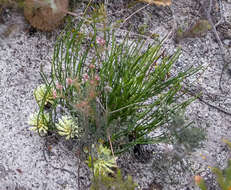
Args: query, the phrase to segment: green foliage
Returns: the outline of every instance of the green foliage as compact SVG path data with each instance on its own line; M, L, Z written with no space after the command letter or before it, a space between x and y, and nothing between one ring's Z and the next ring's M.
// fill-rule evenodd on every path
M107 174L112 173L110 174L114 173L112 169L110 168L117 168L116 162L116 158L113 156L112 155L110 150L101 144L97 145L93 145L93 147L92 151L96 151L94 152L92 152L90 156L89 154L89 160L87 161L89 168L91 168L93 170L94 176L107 176ZM94 147L95 146L97 147Z
M231 190L231 160L228 161L228 166L223 170L222 170L218 168L214 168L216 167L211 168L212 172L216 175L217 182L219 185L221 189L222 190ZM204 183L204 182L203 178L198 185L202 190L207 190L207 189ZM223 140L228 144L226 145L230 146L230 142L226 140Z
M36 131L38 131L39 134L44 133L42 134L46 134L48 130L48 123L50 119L48 114L47 113L43 114L42 114L38 112L37 113L31 114L29 119L28 124L32 126L30 129Z
M67 140L71 138L78 137L80 135L80 131L78 126L77 123L78 122L75 122L73 118L66 116L62 116L62 118L60 118L58 123L56 123L56 127L58 131L58 134L62 136L66 136L66 138Z
M45 101L44 104L45 105L49 104L47 103L53 104L54 102L54 97L51 89L47 89L47 86L44 84L43 84L39 86L34 90L34 96L37 103L39 105L41 104L43 100Z
M124 180L121 174L120 170L117 170L117 174L116 172L115 176L101 175L95 176L92 182L90 189L93 190L133 190L137 189L137 186L133 181L131 176L126 176L128 177Z
M198 20L196 24L188 31L187 32L190 37L190 35L193 36L200 36L208 32L208 29L209 31L212 27L209 22L208 20Z
M116 158L112 155L111 150L99 143L100 144L93 145L91 154L87 162L90 169L91 168L92 170L94 175L90 189L93 190L122 190L120 189L127 190L134 190L137 186L133 181L131 176L127 176L127 178L123 179L121 172L117 167L116 160Z
M197 23L190 28L185 31L184 31L180 28L178 28L176 36L176 40L179 41L180 39L187 38L191 38L200 37L206 34L212 27L210 24L208 20L206 20L200 19L202 20L198 20Z
M218 168L212 168L212 172L216 175L217 182L219 185L221 189L222 190L231 190L231 160L229 160L228 165L224 170L222 170ZM201 189L202 190L207 190L207 186L206 188L203 178L198 185Z
M223 142L227 144L227 145L231 150L231 142L225 139L223 139Z
M197 184L201 190L207 190L206 183L205 185L205 180L203 178L199 178L201 179L197 182Z
M184 146L187 150L188 151L192 151L201 146L201 142L204 140L206 135L204 130L200 128L192 126L192 122L188 123L186 123L186 118L185 120L184 112L180 112L182 113L177 113L172 116L172 122L170 126L170 131L175 138L177 144L184 145Z
M7 6L12 7L17 7L22 8L24 4L24 0L0 0L0 6L4 6L2 7L6 6L9 7Z
M217 181L219 185L222 190L230 190L231 188L231 160L229 160L228 165L224 170L222 170L218 168L212 168L212 172L216 175L217 179Z

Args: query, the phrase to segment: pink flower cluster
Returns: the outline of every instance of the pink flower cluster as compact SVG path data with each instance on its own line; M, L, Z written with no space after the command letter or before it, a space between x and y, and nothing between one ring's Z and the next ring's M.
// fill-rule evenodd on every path
M95 75L95 79L96 81L100 81L100 77L97 75Z
M106 42L103 38L99 37L96 38L96 43L99 45L104 46Z
M73 83L73 79L69 78L68 79L67 77L66 82L68 85L72 85Z
M85 82L89 80L89 75L87 73L83 74L84 83Z
M91 64L89 66L90 69L94 69L95 67L95 65Z
M58 83L57 85L56 83L56 88L60 90L62 90L63 86L62 85Z
M53 92L53 98L56 99L57 97L57 93L55 89Z

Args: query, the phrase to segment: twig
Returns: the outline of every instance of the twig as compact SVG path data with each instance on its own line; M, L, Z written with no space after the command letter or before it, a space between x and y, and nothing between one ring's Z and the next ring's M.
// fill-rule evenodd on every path
M81 17L81 18L83 17L73 12L63 10L64 13L65 11L65 13L75 17Z
M217 32L216 28L212 20L211 16L211 12L213 0L210 0L208 12L207 10L207 18L210 23L212 27L213 32L217 41L219 45L220 50L221 50L222 57L224 60L225 50L224 52L224 47Z
M124 20L122 24L121 25L121 26L128 20L137 13L145 8L149 6L149 4L146 5L137 10L126 18Z
M125 32L135 36L141 37L147 40L154 41L150 36L146 35L139 34L131 31L129 31L125 29L116 28L117 31Z
M124 29L116 28L117 31L127 32L132 35L144 38L148 40L154 41L150 36L146 35L139 34L134 32L130 31ZM172 13L174 22L173 21L173 26L171 31L165 36L163 42L162 40L163 44L173 33L176 29L177 28L175 19L172 9L170 9ZM126 18L122 24L121 25L121 26L132 16L141 10L147 7L148 6L150 5L148 3L147 5L134 12L133 14Z
M223 10L223 7L222 0L218 0L219 2L220 18L220 19L215 25L216 28L222 21L225 21L226 23L226 20L223 14L222 15Z
M113 157L115 158L115 157L112 145L111 139L109 134L108 133L108 138L110 145L110 146L112 153Z
M91 23L92 21L87 19L87 18L84 17L80 15L70 11L62 10L63 12L74 17L80 18L86 21L87 22Z
M103 110L105 113L106 111L106 110L102 104L101 103L98 97L96 97L96 100L99 104Z
M209 103L204 100L203 99L203 98L199 96L200 97L197 96L195 92L183 87L184 90L185 88L186 93L194 97L195 97L199 98L197 99L209 106L215 109L216 109L221 112L230 116L231 116L231 113L229 112L228 112L222 108L219 107L215 105Z
M171 35L172 33L173 35L174 29L174 28L163 38L162 43L164 43L168 40Z
M210 0L209 3L209 7L207 11L205 7L203 7L205 12L207 13L206 15L209 22L212 27L212 30L218 43L220 49L221 55L223 62L222 70L219 81L219 89L223 92L225 91L222 89L221 82L223 74L225 70L225 69L229 63L226 59L225 54L225 49L223 45L217 32L216 27L213 22L211 17L211 13L213 0Z
M83 15L84 17L89 7L92 2L92 0L89 0L89 4L88 2L87 6L84 11Z
M222 108L218 107L207 102L200 97L198 97L199 100L209 106L213 108L218 110L219 111L223 113L231 116L231 113L229 112L228 112Z

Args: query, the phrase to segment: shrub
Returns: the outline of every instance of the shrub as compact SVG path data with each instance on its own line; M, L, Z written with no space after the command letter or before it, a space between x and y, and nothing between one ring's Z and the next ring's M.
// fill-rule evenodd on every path
M184 110L194 99L183 100L184 91L181 89L183 80L196 72L201 68L189 68L184 71L172 74L171 70L174 63L180 55L179 49L172 55L165 55L162 49L162 43L147 45L145 41L139 39L135 41L129 40L129 32L120 44L116 38L115 29L108 28L104 9L101 5L98 11L91 17L80 20L76 27L70 23L60 35L55 46L50 77L46 76L41 67L41 75L45 83L34 91L35 98L39 107L39 111L30 124L37 128L39 133L43 132L46 134L55 133L78 142L88 149L89 158L87 162L94 174L92 189L100 187L110 189L108 184L113 184L114 189L134 189L136 186L129 177L124 181L121 176L120 172L114 173L113 168L116 168L116 160L115 156L143 144L152 144L161 142L172 143L172 142L183 143L189 148L194 148L199 144L191 138L198 133L193 129L193 135L188 135L191 130L184 128L184 122L178 122L176 116ZM178 126L180 130L164 127L169 124Z
M169 137L172 133L163 132L161 135L151 138L148 134L172 121L172 114L176 113L185 108L193 99L180 102L179 99L182 95L181 88L182 81L187 77L199 70L192 68L175 74L169 77L172 66L180 54L179 50L174 54L170 56L164 56L161 50L162 44L152 44L144 49L145 41L129 41L128 34L121 44L117 42L114 31L104 28L102 37L94 22L90 23L92 32L86 34L80 29L89 26L82 19L77 27L69 26L60 36L55 47L52 65L51 81L41 72L47 91L47 95L51 94L51 89L54 98L50 109L46 111L45 104L49 101L45 95L42 102L43 103L39 103L41 115L47 112L53 116L50 118L48 130L53 131L58 130L54 127L58 119L57 117L58 109L65 110L66 114L78 119L78 127L80 127L83 133L82 137L78 137L79 140L83 140L86 144L93 144L102 138L108 147L110 140L116 153L121 153L128 150L138 144L149 144L161 142L168 142Z

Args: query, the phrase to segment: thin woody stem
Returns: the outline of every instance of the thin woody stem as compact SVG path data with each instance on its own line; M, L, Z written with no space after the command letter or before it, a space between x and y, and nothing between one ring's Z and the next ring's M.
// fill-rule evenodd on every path
M110 145L111 151L114 158L115 158L115 157L112 144L111 139L109 134L108 133L108 138Z

